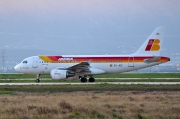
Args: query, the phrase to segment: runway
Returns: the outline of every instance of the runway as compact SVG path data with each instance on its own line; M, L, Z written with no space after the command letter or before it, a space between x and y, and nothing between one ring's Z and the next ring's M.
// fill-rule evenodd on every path
M123 85L175 85L180 84L180 82L96 82L94 83L0 83L0 85L9 85L16 86L31 85L91 85L104 84L108 84Z
M96 78L94 79L101 80L151 80L149 79L154 80L180 80L180 78ZM22 79L24 78L20 79L0 79L1 80L35 80L35 78L28 78ZM42 78L39 80L51 80L53 79L47 78Z

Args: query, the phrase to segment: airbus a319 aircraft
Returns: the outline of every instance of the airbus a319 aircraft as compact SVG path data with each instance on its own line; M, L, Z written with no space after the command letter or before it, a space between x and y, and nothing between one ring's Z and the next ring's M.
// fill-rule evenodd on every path
M164 33L164 28L162 27L157 27L153 32L136 52L132 54L128 55L66 55L48 56L44 56L44 55L28 57L14 67L15 71L26 74L36 74L37 76L36 82L40 82L40 75L45 74L50 74L52 79L55 80L59 80L69 78L67 77L79 76L81 82L87 82L87 76L89 77L88 81L91 82L96 82L92 75L103 74L120 73L127 72L144 68L149 67L170 61L170 58L162 56L160 56L160 52L161 52Z

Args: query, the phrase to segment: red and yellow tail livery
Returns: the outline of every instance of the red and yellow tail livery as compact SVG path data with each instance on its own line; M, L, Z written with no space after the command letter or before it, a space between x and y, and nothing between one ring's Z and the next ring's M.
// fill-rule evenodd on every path
M160 44L159 46L160 40L158 39L150 39L145 50L146 51L156 51L160 50Z
M143 44L135 53L137 55L151 55L156 56L160 55L162 47L162 45L164 37L164 33L165 31L163 27L157 27L153 32L147 39Z

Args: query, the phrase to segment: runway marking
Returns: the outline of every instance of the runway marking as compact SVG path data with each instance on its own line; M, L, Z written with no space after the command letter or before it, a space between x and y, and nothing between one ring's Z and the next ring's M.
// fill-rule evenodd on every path
M180 78L94 78L98 80L98 79L101 80L105 80L109 79L107 80L111 79L114 80L112 79L119 80L143 80L141 79L148 80L175 80L179 79L180 81ZM36 80L33 78L26 78L24 79L0 79L1 80ZM51 80L53 79L47 78L42 78L39 80ZM67 80L79 80L77 79L64 79Z
M94 83L0 83L0 85L15 85L13 86L20 85L90 85L105 84L109 84L124 85L175 85L180 84L180 82L96 82Z
M111 79L124 80L143 80L141 79L149 80L153 79L160 80L174 80L172 79L176 80L174 79L180 79L180 78L95 78L98 79L104 80L107 79Z

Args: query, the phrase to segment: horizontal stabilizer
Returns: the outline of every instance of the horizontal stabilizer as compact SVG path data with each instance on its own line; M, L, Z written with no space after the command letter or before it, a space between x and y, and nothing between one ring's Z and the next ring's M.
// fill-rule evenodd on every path
M154 62L159 61L161 57L157 56L152 58L146 59L145 58L144 63L150 63Z

